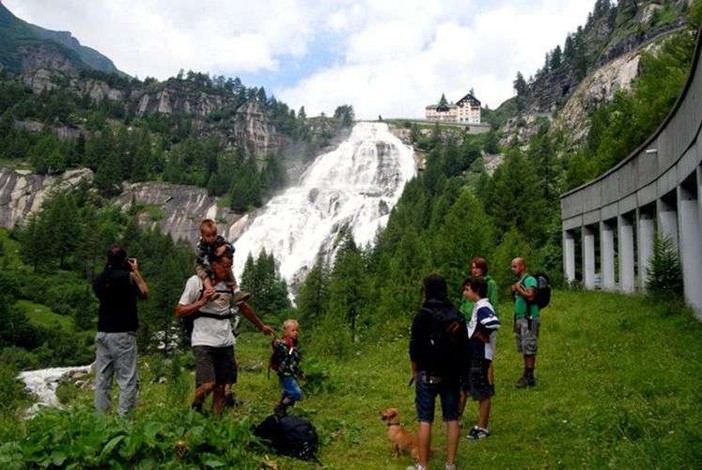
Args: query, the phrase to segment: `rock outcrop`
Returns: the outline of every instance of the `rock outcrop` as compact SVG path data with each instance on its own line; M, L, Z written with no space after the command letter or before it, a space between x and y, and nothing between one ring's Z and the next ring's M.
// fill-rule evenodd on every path
M227 230L242 217L228 208L219 206L217 198L208 196L206 190L189 186L160 183L138 183L125 186L122 194L114 201L116 205L126 210L134 203L138 205L140 227L151 228L158 226L163 233L170 233L174 239L182 239L194 244L199 236L198 227L202 218L212 218L218 222L221 231ZM0 168L0 226L8 229L23 225L30 215L40 210L42 203L52 191L74 187L83 179L92 180L93 174L89 169L72 170L58 176L42 176L23 171L12 170Z
M144 228L152 228L158 226L162 233L170 233L173 238L185 240L194 245L199 237L199 223L204 218L209 218L216 221L221 232L233 225L241 216L230 209L218 206L218 199L207 195L206 190L189 186L160 183L138 183L126 186L124 192L117 199L116 204L126 210L135 202L139 205L139 225Z
M41 176L25 171L17 171L0 168L0 226L7 228L12 228L25 222L30 214L39 210L44 199L53 190L72 187L78 184L82 178L92 179L92 172L87 169L70 170L59 176Z

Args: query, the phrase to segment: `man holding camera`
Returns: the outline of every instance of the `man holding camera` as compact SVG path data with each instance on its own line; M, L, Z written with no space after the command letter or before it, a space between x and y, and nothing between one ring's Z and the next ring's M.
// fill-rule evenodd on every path
M116 381L119 389L118 415L123 416L136 407L138 387L136 330L138 329L137 296L144 299L148 298L148 287L139 270L137 260L133 258L128 258L125 249L114 244L108 251L106 268L93 283L93 289L100 303L98 314L98 324L96 338L95 389L95 407L97 411L108 411L111 406L111 393L113 377Z

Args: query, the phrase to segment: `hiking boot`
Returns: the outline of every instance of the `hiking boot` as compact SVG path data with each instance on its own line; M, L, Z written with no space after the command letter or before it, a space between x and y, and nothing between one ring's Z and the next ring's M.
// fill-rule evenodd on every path
M201 403L192 403L190 409L198 413L202 414L203 412L203 404Z
M281 418L287 415L287 405L282 403L279 403L274 409L274 415L279 418Z
M534 387L535 385L535 378L531 377L522 376L518 381L516 385L517 388L521 388Z
M251 293L243 291L238 291L234 296L234 303L236 304L247 301L251 296Z
M490 434L488 430L484 428L478 426L474 426L469 432L466 438L470 440L479 440L487 438Z
M228 407L233 407L237 406L237 402L233 394L234 393L226 393L224 397L224 405Z

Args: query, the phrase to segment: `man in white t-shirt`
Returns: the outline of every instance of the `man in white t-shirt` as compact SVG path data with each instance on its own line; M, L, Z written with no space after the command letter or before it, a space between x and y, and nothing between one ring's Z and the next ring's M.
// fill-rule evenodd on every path
M215 415L221 414L224 404L225 385L234 383L236 379L236 364L234 350L235 339L232 333L230 305L234 293L226 283L232 264L232 250L224 245L211 260L215 281L212 287L204 288L202 281L196 274L189 278L175 311L178 317L196 315L191 337L191 342L196 364L196 384L195 397L190 408L202 412L202 405L209 393L213 392L213 410ZM243 301L236 305L247 319L253 323L264 334L273 335L275 331L261 321L250 306Z

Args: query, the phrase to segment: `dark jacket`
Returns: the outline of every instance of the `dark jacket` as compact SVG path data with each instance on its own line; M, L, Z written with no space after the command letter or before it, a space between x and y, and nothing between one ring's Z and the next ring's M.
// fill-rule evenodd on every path
M279 376L290 376L294 377L302 375L300 364L302 357L301 353L297 347L297 341L288 337L284 337L279 340L274 340L273 345L275 349L276 361L276 368Z
M112 333L136 331L138 327L137 304L137 297L141 294L136 284L132 282L130 277L131 271L123 268L115 268L108 265L93 283L93 289L100 302L97 331Z
M464 369L468 353L467 329L464 317L451 303L434 300L430 300L425 302L415 317L412 325L409 351L411 360L416 363L418 371L423 371L434 375L448 377L459 377Z

